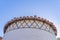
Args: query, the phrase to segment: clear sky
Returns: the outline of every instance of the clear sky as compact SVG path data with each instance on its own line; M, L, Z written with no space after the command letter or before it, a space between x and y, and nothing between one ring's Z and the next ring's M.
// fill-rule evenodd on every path
M15 17L26 16L32 16L37 15L37 16L45 18L49 20L54 23L57 29L58 33L58 37L60 37L60 0L0 0L0 36L4 37L2 36L4 36L3 29L4 31L4 26L7 22Z

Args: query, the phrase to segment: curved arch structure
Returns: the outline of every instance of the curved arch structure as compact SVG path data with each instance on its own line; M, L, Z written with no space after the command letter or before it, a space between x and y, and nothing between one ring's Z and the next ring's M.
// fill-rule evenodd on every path
M23 32L23 33L21 32L21 30L24 30L25 31L25 30L30 30L31 29L31 30L40 30L41 31L39 35L41 34L43 34L43 38L44 38L44 34L46 34L45 36L47 35L47 37L50 38L48 36L51 35L52 38L53 38L53 35L57 36L57 30L53 23L43 18L41 18L36 16L23 16L23 17L16 18L16 17L10 21L5 25L5 27L4 27L4 33L6 33L5 36L8 34L9 34L10 31L12 33L12 35L15 34L14 32L12 32L13 30L16 31L16 33L19 33L18 30L20 30L20 32L22 33L21 35L26 32ZM24 35L28 35L29 34L29 31L28 32L27 34ZM40 39L38 38L39 40L43 40L43 39ZM38 32L36 31L37 34L38 35ZM54 38L53 40L55 40ZM9 39L6 39L9 40ZM31 28L29 29L29 28ZM26 29L24 30L24 29ZM47 32L49 32L47 33ZM26 38L24 37L24 38ZM35 32L35 31L34 31ZM51 35L52 34L52 35ZM15 39L14 39L15 40ZM47 39L46 39L47 40Z

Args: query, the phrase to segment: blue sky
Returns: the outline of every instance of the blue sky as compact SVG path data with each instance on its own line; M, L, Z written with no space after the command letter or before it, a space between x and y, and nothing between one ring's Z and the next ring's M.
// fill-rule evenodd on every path
M58 37L60 37L60 0L0 0L0 36L2 36L3 38L4 34L3 32L4 26L7 22L15 17L26 16L32 16L37 15L37 16L45 18L49 20L54 23L58 31Z

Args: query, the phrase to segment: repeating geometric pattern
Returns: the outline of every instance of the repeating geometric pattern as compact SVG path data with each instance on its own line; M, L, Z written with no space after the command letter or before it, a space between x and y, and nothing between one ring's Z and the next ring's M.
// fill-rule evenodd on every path
M43 21L33 20L22 20L20 21L15 22L8 27L6 31L6 32L11 31L16 29L27 28L33 28L43 30L54 34L54 32L52 28L50 27L51 26L46 23L41 22Z

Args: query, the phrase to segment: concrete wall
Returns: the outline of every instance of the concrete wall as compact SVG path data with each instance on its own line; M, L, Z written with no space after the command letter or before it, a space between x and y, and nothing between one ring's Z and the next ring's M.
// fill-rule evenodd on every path
M55 34L53 34L49 32L39 29L29 28L25 28L23 29L18 29L10 31L6 33L5 34L3 38L3 40L56 40Z

